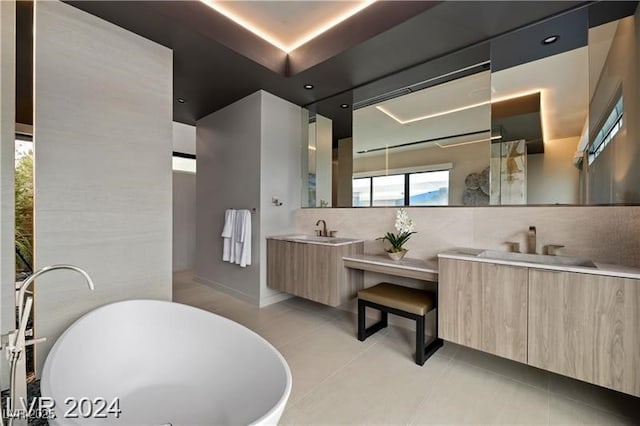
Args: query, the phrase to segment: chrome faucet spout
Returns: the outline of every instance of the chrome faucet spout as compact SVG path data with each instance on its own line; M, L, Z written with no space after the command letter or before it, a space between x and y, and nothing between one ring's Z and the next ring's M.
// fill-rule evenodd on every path
M320 236L324 236L324 237L328 236L326 221L322 219L321 219L316 222L316 226L319 226L321 222L323 225L323 227L320 233Z
M22 318L22 311L24 303L25 294L28 288L36 278L50 271L64 269L75 271L82 275L85 279L89 288L93 291L95 287L91 278L86 271L74 265L62 264L57 264L55 265L46 266L33 273L31 276L21 283L17 289L18 295L18 314L19 318Z
M77 272L83 276L89 288L94 291L95 286L89 274L84 270L76 266L64 264L58 264L44 267L34 273L24 281L18 285L16 291L17 295L18 317L16 329L6 334L0 336L0 344L5 352L10 364L10 400L13 404L20 398L26 402L26 372L23 367L18 372L18 363L25 351L26 345L34 344L45 340L44 338L36 339L35 337L26 342L26 329L33 303L33 298L30 296L25 298L26 292L28 288L34 281L38 277L53 270L67 269ZM10 417L8 421L9 426L13 425L15 417Z
M527 239L527 252L530 254L537 254L537 244L536 237L537 233L536 228L535 226L530 226L529 229Z

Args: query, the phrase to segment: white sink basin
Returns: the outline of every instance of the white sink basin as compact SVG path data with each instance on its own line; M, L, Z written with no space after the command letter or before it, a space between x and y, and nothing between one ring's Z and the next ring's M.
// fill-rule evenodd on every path
M334 245L338 245L350 243L355 242L360 240L347 238L331 237L324 237L320 236L310 235L300 234L302 235L294 235L279 237L281 239L289 241L307 243L321 244Z
M533 263L540 264L562 266L577 266L594 268L598 268L591 260L576 258L565 256L554 256L534 254L515 253L490 250L485 250L476 256L484 258L509 261Z

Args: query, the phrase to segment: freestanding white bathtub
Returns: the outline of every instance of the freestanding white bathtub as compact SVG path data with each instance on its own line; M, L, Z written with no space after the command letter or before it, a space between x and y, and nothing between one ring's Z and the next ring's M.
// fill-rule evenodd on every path
M264 339L245 327L223 317L192 307L176 303L147 300L131 300L103 306L85 315L68 328L54 345L45 362L41 383L41 396L54 398L56 419L49 422L53 425L162 425L187 426L258 424L277 424L291 392L291 373L282 355Z

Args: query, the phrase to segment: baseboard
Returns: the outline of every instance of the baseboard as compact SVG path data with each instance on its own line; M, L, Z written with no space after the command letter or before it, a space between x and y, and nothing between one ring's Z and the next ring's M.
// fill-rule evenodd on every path
M230 295L239 299L260 307L260 300L257 299L238 290L199 276L195 275L193 280L197 282L208 286L214 289Z

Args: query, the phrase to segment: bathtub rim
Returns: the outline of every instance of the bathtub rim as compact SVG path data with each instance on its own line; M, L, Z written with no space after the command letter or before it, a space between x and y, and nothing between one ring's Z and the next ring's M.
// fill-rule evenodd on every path
M286 382L284 392L277 402L263 415L251 421L249 425L260 424L280 410L284 411L292 390L292 374L289 366L284 357L277 348L263 337L251 329L235 321L215 313L196 307L182 303L170 301L153 299L127 299L129 300L115 301L102 305L82 315L70 325L65 330L53 344L45 360L40 380L40 389L42 397L49 397L53 398L49 381L51 366L49 360L57 351L58 342L62 341L73 328L87 316L93 315L97 312L108 308L113 305L122 304L127 304L137 302L151 302L154 304L179 305L194 310L200 311L220 318L225 321L233 323L236 326L244 328L260 341L267 345L280 361L284 367ZM53 419L56 424L59 419ZM63 419L67 421L72 419Z

